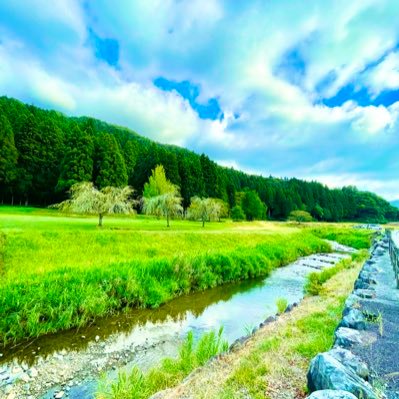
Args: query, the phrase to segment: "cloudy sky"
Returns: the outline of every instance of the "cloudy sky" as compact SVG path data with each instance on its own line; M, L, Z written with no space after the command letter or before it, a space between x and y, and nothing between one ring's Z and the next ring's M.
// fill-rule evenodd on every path
M399 0L393 0L132 0L98 0L94 2L79 0L14 0L0 2L0 95L8 95L39 106L58 109L69 115L88 115L125 126L160 142L177 144L208 155L221 164L260 174L317 179L331 186L354 184L360 188L374 191L390 199L399 199Z

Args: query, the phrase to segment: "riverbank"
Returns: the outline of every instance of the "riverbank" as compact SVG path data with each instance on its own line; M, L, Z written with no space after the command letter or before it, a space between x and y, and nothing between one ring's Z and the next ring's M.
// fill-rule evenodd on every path
M114 314L128 308L154 308L176 297L192 292L205 290L226 283L266 276L275 268L288 264L301 256L329 251L329 245L310 230L290 224L269 222L237 223L228 222L208 224L204 230L199 223L184 221L174 221L172 228L168 230L160 220L144 218L107 218L104 229L97 228L93 218L68 217L49 210L13 210L0 208L0 229L4 243L1 248L3 261L0 288L0 344L7 345L30 338L86 325L101 317ZM366 234L346 227L341 227L351 235L357 236Z
M251 338L233 352L225 355L197 370L187 379L177 387L157 394L156 399L186 398L200 399L211 398L250 398L292 399L306 396L306 375L310 359L318 353L331 347L334 337L334 331L339 323L346 298L353 288L353 284L357 277L364 261L357 260L353 268L343 270L326 282L319 296L306 297L299 305L290 312L282 315L275 322L268 324L255 333Z
M132 310L123 314L99 320L92 325L82 329L34 339L5 353L0 360L0 394L6 390L22 398L32 395L36 397L53 398L54 394L63 391L68 398L83 399L93 398L100 373L106 373L109 384L116 379L118 372L130 373L133 367L137 366L144 371L162 364L164 359L174 357L178 354L180 346L190 332L197 339L223 325L224 329L223 338L232 343L252 330L267 318L275 315L278 309L277 303L283 300L289 307L303 299L303 290L308 276L316 271L328 268L334 269L336 265L345 264L350 258L350 254L334 253L312 255L299 259L292 264L275 270L265 279L250 280L239 283L224 285L208 290L180 297L157 309ZM171 384L168 378L168 385L150 385L159 389ZM341 245L332 243L332 247L344 250ZM122 389L130 390L131 386L120 385ZM172 381L178 381L172 372Z

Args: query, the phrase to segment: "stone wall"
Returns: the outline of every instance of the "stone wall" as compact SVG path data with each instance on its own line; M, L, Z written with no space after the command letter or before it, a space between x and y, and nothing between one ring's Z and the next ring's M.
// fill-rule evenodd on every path
M378 257L385 253L389 245L389 239L387 235L382 240L374 242L370 250L370 257L365 263L355 283L353 292L346 300L341 322L335 332L335 340L333 348L329 352L320 353L312 359L308 373L308 388L311 393L310 399L348 398L377 399L384 395L377 391L369 382L370 371L368 365L351 351L354 346L359 347L370 345L376 338L366 330L368 320L359 307L360 301L365 298L371 299L375 297L375 287L378 274L378 269L375 264Z

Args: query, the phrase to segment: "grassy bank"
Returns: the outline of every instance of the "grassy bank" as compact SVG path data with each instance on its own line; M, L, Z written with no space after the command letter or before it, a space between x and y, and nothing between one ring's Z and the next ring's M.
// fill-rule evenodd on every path
M338 224L330 225L322 225L318 224L316 228L310 224L305 227L305 229L311 231L315 235L321 238L333 241L337 241L341 244L349 246L358 249L368 249L371 244L373 236L376 233L370 230L360 229L354 229L352 225L336 225Z
M289 263L301 256L329 250L328 245L320 238L327 238L358 247L367 244L371 233L350 229L321 225L304 228L283 223L266 222L234 223L227 221L220 223L210 223L203 229L199 223L179 220L173 221L171 230L165 227L165 221L142 217L105 217L105 228L97 228L95 217L66 216L54 210L31 208L0 207L0 345L88 324L93 320L122 310L129 307L156 307L177 296L230 282L267 275L275 268Z
M362 250L358 252L353 254L352 254L351 258L341 260L340 262L335 265L331 267L326 268L320 271L310 273L307 277L307 281L304 288L306 293L310 295L319 295L322 290L325 283L335 275L343 270L353 268L357 263L365 260L368 256L367 250Z
M352 268L345 268L326 282L319 296L313 296L305 298L300 305L291 312L283 315L275 322L258 331L243 347L232 353L227 354L217 361L209 364L192 375L180 385L158 397L162 399L181 398L189 397L199 399L213 398L218 399L227 399L249 397L256 399L270 398L275 399L281 398L292 399L306 396L306 375L310 360L318 353L329 349L333 342L334 331L342 316L341 315L345 300L353 288L353 284L363 263L357 258ZM127 395L127 399L136 397Z
M194 343L193 333L189 333L179 350L177 359L168 358L164 359L159 366L152 369L144 375L136 366L129 374L123 373L119 374L117 382L111 384L105 379L102 383L97 395L97 399L146 399L157 392L174 386L181 381L195 369L202 366L213 357L228 350L228 343L223 340L223 331L221 328L218 333L212 332L204 334L198 342Z
M155 307L179 295L216 286L224 283L267 275L274 268L287 264L304 255L330 250L326 243L309 232L290 227L281 223L214 223L203 229L198 222L175 221L171 230L164 228L164 221L145 218L107 218L103 229L96 228L95 218L66 217L53 211L30 209L18 209L0 208L0 231L4 235L2 277L0 285L0 343L4 344L56 331L85 325L92 320L121 310L127 307Z

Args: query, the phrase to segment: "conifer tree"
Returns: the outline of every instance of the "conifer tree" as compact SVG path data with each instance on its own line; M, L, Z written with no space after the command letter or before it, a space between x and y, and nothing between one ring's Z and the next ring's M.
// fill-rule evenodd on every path
M61 165L60 177L57 186L57 190L61 192L65 192L71 188L74 184L85 181L89 181L92 179L93 169L93 144L92 139L86 131L81 131L79 127L75 124L72 129L67 135L63 159Z
M117 187L122 187L127 185L128 179L125 162L114 136L107 133L103 133L97 138L96 155L97 162L96 163L96 167L97 175L95 181L96 186L101 189L102 188L110 186Z
M5 115L0 114L0 184L1 192L5 194L7 187L10 191L12 188L12 184L15 180L17 176L17 159L18 155L17 150L15 146L14 137L13 131L9 122Z

